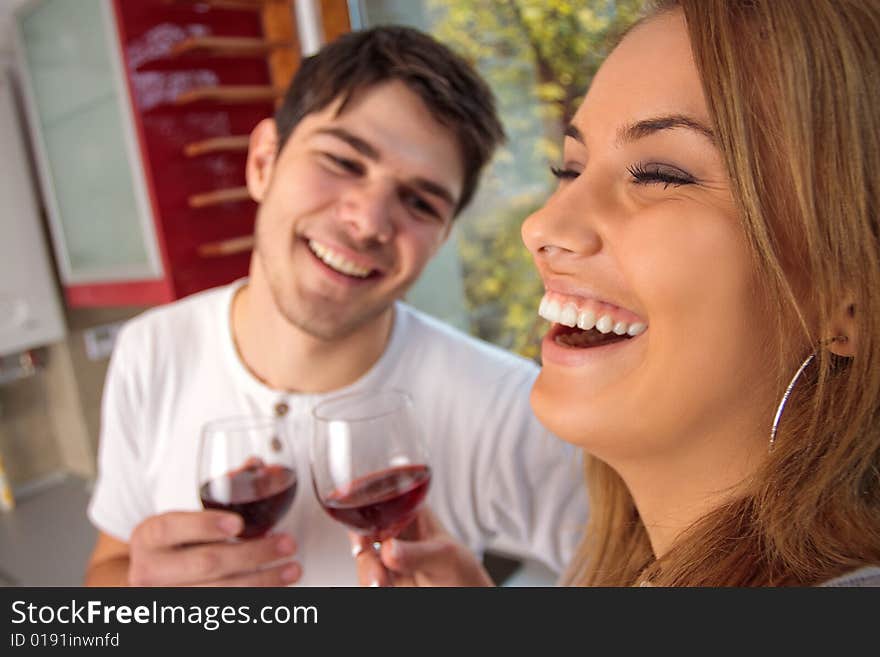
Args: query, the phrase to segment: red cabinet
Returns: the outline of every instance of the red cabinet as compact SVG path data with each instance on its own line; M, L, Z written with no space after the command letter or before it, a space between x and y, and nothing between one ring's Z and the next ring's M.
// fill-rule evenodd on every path
M152 0L38 0L25 6L16 16L18 54L40 177L64 291L69 306L149 305L167 302L247 274L256 206L246 193L244 174L248 133L261 119L270 116L298 61L291 2L284 0L218 0L211 2Z

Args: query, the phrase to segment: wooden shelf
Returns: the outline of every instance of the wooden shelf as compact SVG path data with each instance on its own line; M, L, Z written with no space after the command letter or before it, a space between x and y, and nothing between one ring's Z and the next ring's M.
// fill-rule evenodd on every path
M352 28L350 22L348 2L345 0L320 0L320 6L324 35L324 42L328 43L334 40L343 34L350 32Z
M271 86L227 86L219 85L195 88L181 94L175 99L175 104L182 105L204 101L235 104L239 103L262 102L266 101L271 102L283 96L283 92Z
M282 93L276 101L276 108L282 101L283 93L288 87L300 63L300 46L293 16L293 7L290 0L269 0L263 9L261 15L264 39L271 42L286 42L292 45L287 48L273 49L267 56L272 85Z
M204 258L219 257L251 251L255 243L254 235L248 235L215 242L211 242L201 245L198 249L199 255Z
M184 39L174 44L169 54L172 58L190 54L198 54L215 57L264 57L275 50L293 47L293 43L289 41L259 39L261 38L237 37L197 36Z
M247 187L239 187L233 188L221 189L193 195L188 198L188 203L191 208L201 208L233 202L252 200Z
M187 157L197 157L206 154L218 152L240 152L247 151L249 147L249 135L241 135L239 136L229 136L212 138L187 144L184 148L184 152Z

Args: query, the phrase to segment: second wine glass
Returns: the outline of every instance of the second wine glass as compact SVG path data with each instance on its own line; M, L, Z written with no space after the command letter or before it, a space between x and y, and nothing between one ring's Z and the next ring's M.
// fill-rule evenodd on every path
M317 405L313 412L315 427L310 453L313 484L319 503L329 515L355 532L376 543L395 536L411 521L427 493L431 477L428 451L410 396L394 389L376 392L347 395L334 398Z

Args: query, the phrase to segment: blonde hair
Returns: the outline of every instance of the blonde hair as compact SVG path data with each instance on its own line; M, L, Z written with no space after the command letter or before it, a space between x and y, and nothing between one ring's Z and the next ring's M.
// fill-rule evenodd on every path
M669 552L655 560L637 509L621 478L608 465L588 455L587 474L592 513L585 538L565 580L572 585L632 585L643 578L664 586L812 585L865 564L880 564L880 181L880 10L875 0L670 0L658 2L652 15L680 9L684 14L708 106L768 307L777 322L779 358L767 367L780 393L811 347L832 334L831 318L852 301L856 333L854 358L841 360L821 348L790 399L772 452L743 495L710 512L681 535ZM792 317L803 333L791 336Z

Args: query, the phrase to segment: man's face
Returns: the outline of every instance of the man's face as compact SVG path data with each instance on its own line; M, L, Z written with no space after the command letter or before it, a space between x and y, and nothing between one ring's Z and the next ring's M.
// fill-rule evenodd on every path
M463 184L463 163L454 133L435 121L420 98L398 81L376 85L352 98L345 110L337 116L338 100L323 110L306 116L297 126L276 158L272 157L271 144L262 144L257 128L248 165L248 186L260 205L257 218L255 258L279 311L289 322L319 339L332 340L350 334L385 312L395 300L403 296L447 236ZM262 126L270 141L275 131Z

